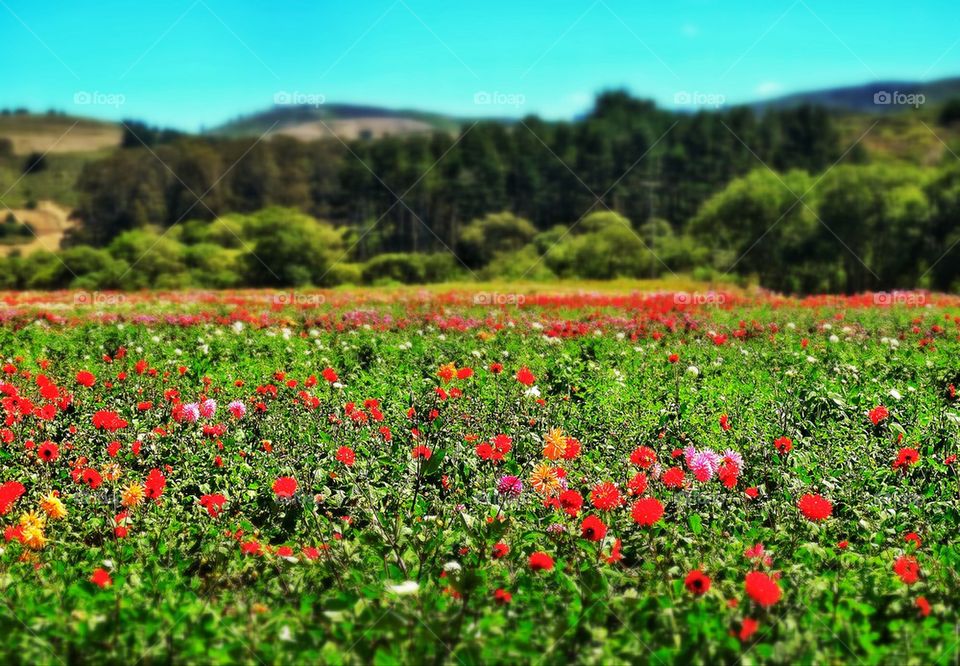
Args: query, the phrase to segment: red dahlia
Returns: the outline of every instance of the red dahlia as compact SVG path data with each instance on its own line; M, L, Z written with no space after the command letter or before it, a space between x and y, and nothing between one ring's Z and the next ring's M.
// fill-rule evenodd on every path
M814 521L821 521L830 517L832 513L832 505L830 501L821 496L813 494L805 494L801 498L798 504L799 509L807 519Z
M273 490L278 497L288 498L293 496L296 491L298 485L296 481L293 477L280 477L273 483Z
M554 565L554 559L543 551L536 551L529 556L529 565L532 570L537 571L544 570L548 571L553 569Z
M685 579L684 583L689 592L695 595L701 595L705 593L710 589L711 583L711 579L698 568L689 572Z
M601 541L605 536L607 531L607 527L596 515L590 515L581 523L581 533L583 537L591 541Z
M901 581L907 585L911 585L917 582L919 578L920 570L917 559L911 556L901 556L894 562L893 571L900 577Z
M602 511L608 511L620 506L623 502L618 488L612 482L603 482L594 486L590 493L590 501L596 508Z
M664 512L664 508L660 501L655 498L643 498L634 503L631 512L633 520L638 524L644 526L652 526L660 520Z
M768 607L772 606L780 600L782 593L778 583L772 577L765 573L757 571L753 571L748 573L745 578L745 590L749 597L755 602L761 606Z

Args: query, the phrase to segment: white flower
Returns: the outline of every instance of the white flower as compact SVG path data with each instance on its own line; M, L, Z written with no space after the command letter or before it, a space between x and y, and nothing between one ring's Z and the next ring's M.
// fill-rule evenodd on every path
M243 331L244 327L244 323L241 321L235 321L232 326L233 330L237 333L241 333Z
M900 400L902 396L901 395L896 389L892 389L888 392L890 396L897 400Z
M103 561L103 566L108 569L112 569L114 568L114 564L112 560L110 559L106 559L104 560Z
M833 334L829 337L829 341L832 343L837 343L839 342L839 338L837 335Z
M419 590L419 584L415 581L409 580L395 585L388 585L387 590L392 593L403 596L416 594Z
M443 568L446 573L452 573L459 572L462 568L459 562L455 561L450 561L445 563Z
M691 365L687 368L686 372L694 377L698 377L700 373L699 369L695 366Z
M525 391L525 396L530 397L539 398L541 395L540 391L538 387L534 385Z
M293 640L291 631L288 625L284 625L281 629L279 633L279 640L288 642Z

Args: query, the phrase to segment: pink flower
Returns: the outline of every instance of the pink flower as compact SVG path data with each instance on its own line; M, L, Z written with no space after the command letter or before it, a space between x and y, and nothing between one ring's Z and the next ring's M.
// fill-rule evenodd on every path
M500 478L498 482L497 489L500 494L515 497L519 496L522 492L523 488L523 484L520 478L511 475L507 475Z
M203 418L210 419L214 417L217 408L217 404L215 400L208 398L201 403L199 407L199 413Z
M191 423L196 423L200 417L200 411L198 403L188 403L183 405L182 413L185 420Z
M246 413L246 408L243 402L235 400L228 404L228 409L234 418L238 419L238 420L244 417Z

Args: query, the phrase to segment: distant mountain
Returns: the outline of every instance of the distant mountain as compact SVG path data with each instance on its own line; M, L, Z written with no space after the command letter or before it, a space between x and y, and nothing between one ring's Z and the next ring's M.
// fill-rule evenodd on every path
M960 98L960 77L937 80L932 82L900 81L880 81L859 85L816 90L792 94L749 104L752 108L759 110L791 108L805 104L819 105L838 112L873 113L896 113L912 108L919 99L919 95L923 96L922 106L941 103L954 98Z
M287 135L303 140L312 140L336 135L343 139L372 138L436 131L455 133L464 121L447 115L413 110L399 110L373 106L346 104L324 104L278 104L265 111L241 117L205 132L210 135L228 137L269 135Z

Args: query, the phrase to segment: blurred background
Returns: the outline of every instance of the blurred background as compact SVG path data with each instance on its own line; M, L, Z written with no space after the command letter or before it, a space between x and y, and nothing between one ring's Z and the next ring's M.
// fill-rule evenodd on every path
M960 7L953 2L728 2L692 0L657 4L622 0L456 3L427 0L371 0L363 3L194 1L64 3L0 0L0 38L6 57L0 99L0 289L144 289L362 285L503 280L534 283L583 279L699 280L705 283L755 285L786 293L845 292L915 288L960 290Z

